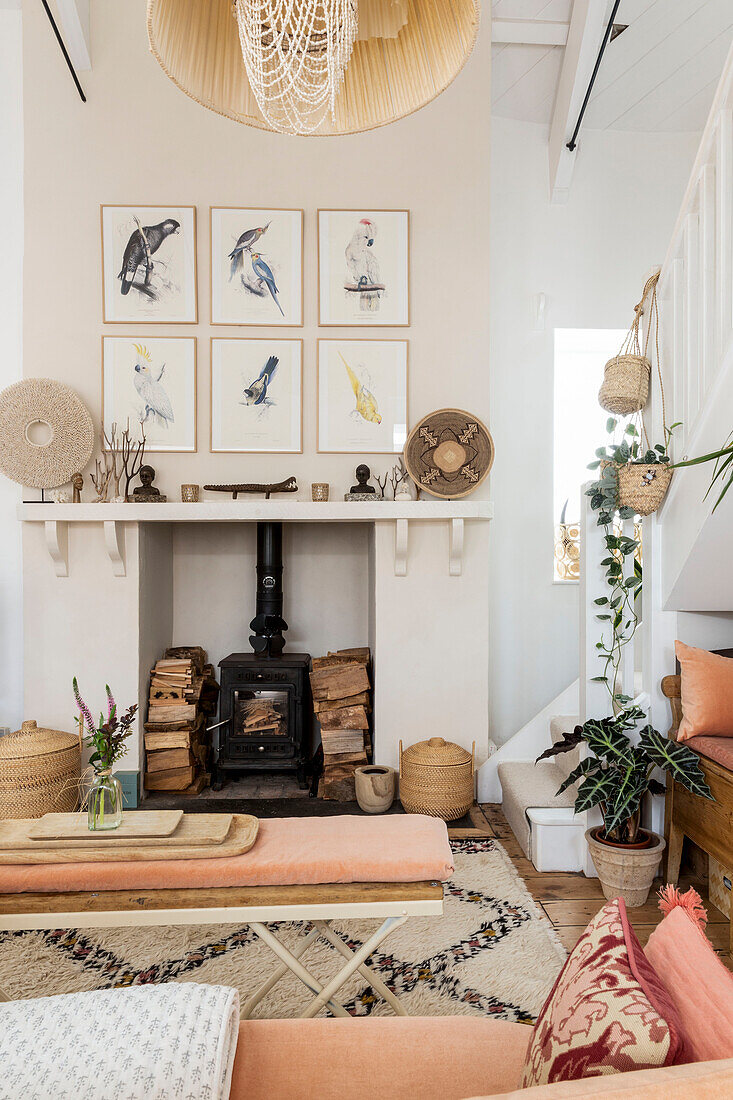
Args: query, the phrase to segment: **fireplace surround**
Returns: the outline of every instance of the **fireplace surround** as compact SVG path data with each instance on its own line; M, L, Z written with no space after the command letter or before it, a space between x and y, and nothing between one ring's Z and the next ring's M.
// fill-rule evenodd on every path
M451 737L467 749L476 738L478 764L485 758L488 744L488 603L490 502L473 498L469 501L355 502L313 503L305 500L207 501L196 504L19 504L18 515L23 520L25 705L28 712L42 713L45 725L69 729L70 679L81 670L89 682L113 682L117 697L146 704L151 667L164 648L196 638L204 641L216 665L226 654L248 649L246 625L252 615L257 521L282 521L287 543L309 548L288 557L288 607L298 608L291 625L293 650L320 653L364 636L374 656L374 761L396 767L399 741L415 730L424 738L452 730ZM133 775L141 766L142 737L131 743L123 769ZM462 723L455 725L455 696L462 699ZM446 645L446 638L458 638L461 646Z

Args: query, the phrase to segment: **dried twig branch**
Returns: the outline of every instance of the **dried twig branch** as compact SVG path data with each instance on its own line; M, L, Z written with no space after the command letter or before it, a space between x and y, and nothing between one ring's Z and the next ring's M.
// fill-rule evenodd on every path
M374 475L374 478L379 486L381 498L385 500L385 495L387 483L389 478L389 472L385 472L383 480L380 476Z
M141 439L137 442L133 441L130 431L128 420L126 429L121 433L119 452L121 454L122 468L119 479L125 478L125 503L130 501L130 486L132 481L137 475L143 463L146 439L142 423L140 427Z

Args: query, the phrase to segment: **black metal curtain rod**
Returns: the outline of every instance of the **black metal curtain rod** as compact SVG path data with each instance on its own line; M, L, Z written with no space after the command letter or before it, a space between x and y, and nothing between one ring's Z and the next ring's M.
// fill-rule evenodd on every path
M46 0L42 0L42 3L53 30L57 41L75 84L77 90L82 101L86 103L86 97L82 88L76 72L65 45L53 15Z
M614 6L609 19L590 80L572 136L565 147L572 152L577 148L577 139L583 119L602 60L603 56L612 34L615 19L621 0L615 0Z

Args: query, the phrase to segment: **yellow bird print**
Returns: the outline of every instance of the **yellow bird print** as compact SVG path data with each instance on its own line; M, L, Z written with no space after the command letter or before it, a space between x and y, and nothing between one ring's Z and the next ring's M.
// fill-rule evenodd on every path
M382 418L378 411L377 403L374 396L359 380L346 361L343 355L339 353L346 370L355 396L356 404L355 411L365 420L372 423L381 424Z

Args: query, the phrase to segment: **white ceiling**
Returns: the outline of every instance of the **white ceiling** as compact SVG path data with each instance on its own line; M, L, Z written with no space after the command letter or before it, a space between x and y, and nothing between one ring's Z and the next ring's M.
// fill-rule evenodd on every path
M629 24L628 29L607 47L583 125L590 129L615 129L646 131L702 131L733 35L733 0L622 0L615 22ZM565 47L513 44L493 45L492 112L500 116L549 124ZM493 0L492 9L494 19L513 19L569 22L573 0Z

